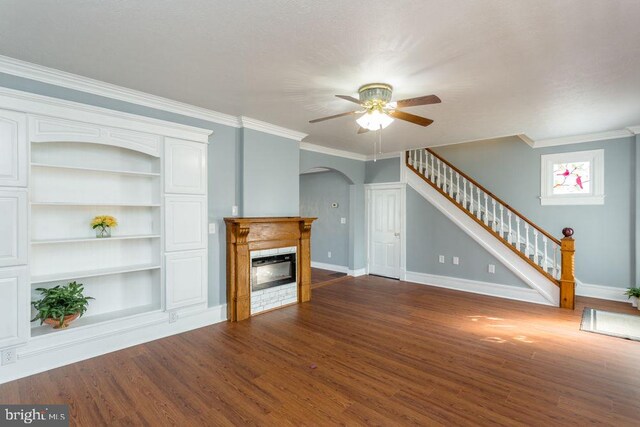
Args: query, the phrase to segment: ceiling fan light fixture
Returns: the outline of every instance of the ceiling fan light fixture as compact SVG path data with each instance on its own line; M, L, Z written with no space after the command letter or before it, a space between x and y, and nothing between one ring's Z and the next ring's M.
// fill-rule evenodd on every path
M359 118L356 121L360 127L373 131L383 129L390 125L394 120L392 117L377 110L373 110L364 114Z

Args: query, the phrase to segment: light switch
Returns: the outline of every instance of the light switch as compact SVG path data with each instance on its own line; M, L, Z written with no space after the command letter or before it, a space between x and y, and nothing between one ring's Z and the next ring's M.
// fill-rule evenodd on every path
M236 205L232 206L232 215L236 216L237 214L238 216L238 206L234 206Z
M340 223L342 224L346 224L347 220L346 222L346 218L342 217L341 219L340 217Z
M216 234L216 223L209 223L209 234Z

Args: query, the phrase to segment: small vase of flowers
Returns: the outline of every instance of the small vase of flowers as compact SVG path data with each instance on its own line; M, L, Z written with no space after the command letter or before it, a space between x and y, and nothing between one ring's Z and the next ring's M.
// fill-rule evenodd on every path
M111 229L117 227L118 223L116 219L112 216L106 215L101 215L94 218L91 223L92 228L96 231L96 238L106 238L111 237Z

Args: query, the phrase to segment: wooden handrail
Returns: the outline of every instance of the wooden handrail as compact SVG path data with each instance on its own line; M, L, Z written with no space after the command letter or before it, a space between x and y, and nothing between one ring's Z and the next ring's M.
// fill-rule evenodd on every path
M488 190L483 186L446 160L434 152L433 150L426 148L425 150L430 153L448 166L466 179L489 196L501 204L519 217L559 246L561 245L561 241L556 238L535 224L525 216Z

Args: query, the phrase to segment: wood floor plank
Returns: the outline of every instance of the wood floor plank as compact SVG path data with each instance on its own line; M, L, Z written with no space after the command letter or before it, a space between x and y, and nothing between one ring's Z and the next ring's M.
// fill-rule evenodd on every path
M634 374L640 364L640 343L579 331L582 310L585 306L640 315L627 304L580 298L574 311L418 285L371 276L340 278L329 272L316 272L316 280L329 280L328 284L314 289L312 302L267 313L239 323L222 323L112 353L0 386L0 403L68 403L73 424L82 426L121 425L275 425L280 426L355 425L534 425L559 426L595 424L617 426L637 425L640 418L640 376Z

